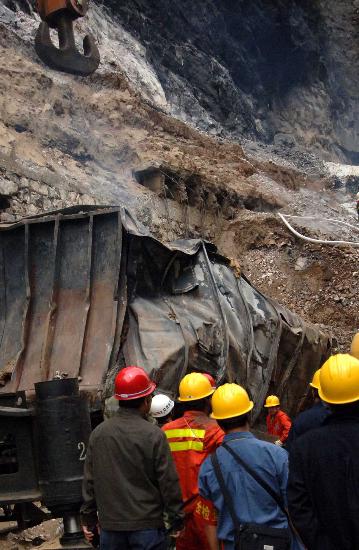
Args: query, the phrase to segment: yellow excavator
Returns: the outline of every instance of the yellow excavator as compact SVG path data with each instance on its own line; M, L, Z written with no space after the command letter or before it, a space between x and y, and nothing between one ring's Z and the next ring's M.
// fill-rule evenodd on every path
M73 27L73 23L76 19L85 15L88 9L88 0L37 0L37 9L42 20L37 32L35 40L35 50L42 61L51 68L68 73L84 76L91 74L98 68L100 61L100 54L94 39L91 35L86 35L83 41L83 54L79 52L76 46ZM50 36L50 28L55 29L58 34L59 47L56 47L53 43Z

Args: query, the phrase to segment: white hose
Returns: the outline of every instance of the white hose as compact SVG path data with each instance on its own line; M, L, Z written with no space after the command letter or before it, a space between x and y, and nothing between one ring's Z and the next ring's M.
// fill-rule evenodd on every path
M301 234L293 228L281 213L277 213L287 227L293 234L299 238L308 242L310 242L318 244L326 244L331 246L342 245L349 245L355 247L359 247L359 242L341 241L335 241L315 239L306 236Z
M331 218L319 218L324 221L328 221L333 223L337 223L348 226L349 227L359 232L359 227L340 220L336 220ZM286 218L296 218L312 220L318 220L318 217L308 216L294 215L290 215L284 214L282 215Z

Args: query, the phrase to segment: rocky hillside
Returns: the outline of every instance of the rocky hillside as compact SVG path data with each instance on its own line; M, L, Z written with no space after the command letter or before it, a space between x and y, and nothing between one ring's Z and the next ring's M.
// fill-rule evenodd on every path
M166 241L181 237L199 236L215 242L221 251L231 257L260 289L312 322L316 322L334 333L341 349L346 349L353 331L359 327L358 308L359 250L349 245L341 247L305 243L286 229L277 212L306 217L289 219L301 233L324 240L359 241L353 197L358 188L359 169L351 165L358 149L355 110L357 106L356 67L357 59L349 23L355 20L355 3L344 0L335 8L332 2L295 2L237 2L235 11L229 2L222 2L220 11L208 0L195 9L190 3L145 2L106 2L106 8L95 2L87 19L76 24L79 37L90 27L98 40L103 58L99 71L87 79L57 73L45 67L37 58L32 45L38 21L28 0L0 0L0 46L2 57L0 72L0 220L6 223L20 217L76 204L124 204L159 237Z
M204 0L199 3L186 0L178 2L139 0L110 0L105 3L116 20L146 47L146 57L154 68L173 111L203 129L273 143L282 151L290 150L294 146L308 148L328 159L333 157L350 162L359 161L359 95L358 86L359 52L358 35L359 3L354 0L335 2L331 0L288 0L224 1Z

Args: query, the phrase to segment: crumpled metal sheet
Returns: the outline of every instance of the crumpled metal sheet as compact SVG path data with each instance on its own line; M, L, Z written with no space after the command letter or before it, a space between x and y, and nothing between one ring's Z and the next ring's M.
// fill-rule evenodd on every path
M243 277L238 278L226 259L215 254L210 254L204 243L191 255L165 248L157 242L132 239L129 249L128 263L131 267L128 272L128 324L125 342L121 351L123 355L123 364L137 364L145 367L157 382L160 390L175 398L180 379L189 371L210 372L218 382L235 381L247 387L255 402L254 417L258 416L268 392L279 393L287 410L294 413L299 402L307 396L308 380L327 355L330 344L329 336L305 323L297 316L261 294Z
M294 412L308 391L308 380L327 355L330 344L329 337L256 290L245 277L239 277L226 258L218 255L214 246L199 240L180 240L166 246L158 241L125 209L112 207L94 208L84 207L28 218L11 226L0 227L0 394L23 389L31 393L36 382L51 379L58 372L79 377L81 391L87 393L93 402L104 387L107 395L111 395L114 375L123 365L136 364L144 367L157 382L160 390L175 397L180 379L189 371L210 372L219 383L227 380L241 383L248 389L256 404L254 414L258 416L267 392L279 393L288 412Z

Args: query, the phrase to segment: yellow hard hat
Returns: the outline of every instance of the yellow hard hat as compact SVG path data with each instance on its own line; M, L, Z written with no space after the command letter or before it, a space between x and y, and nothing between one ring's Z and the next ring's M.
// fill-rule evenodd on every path
M184 402L198 400L209 396L213 394L214 390L211 385L209 380L203 374L194 372L187 375L181 380L179 387L179 396L178 400Z
M350 354L354 357L359 360L359 332L357 332L354 336L352 341L351 346Z
M320 380L319 395L322 400L328 403L335 404L347 404L359 400L359 360L348 354L338 354L330 357L324 364L320 370Z
M312 380L309 385L313 388L318 389L320 384L319 379L320 369L318 369L314 374Z
M268 396L264 405L264 407L268 408L278 406L280 405L280 402L278 397L274 395L269 395L271 396Z
M218 420L227 419L246 414L253 408L253 403L249 398L248 394L244 388L234 383L226 383L218 388L214 393L212 397L212 410L211 417Z

